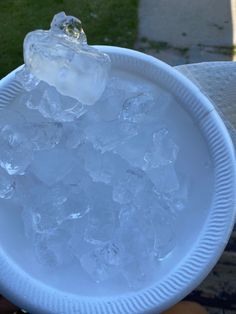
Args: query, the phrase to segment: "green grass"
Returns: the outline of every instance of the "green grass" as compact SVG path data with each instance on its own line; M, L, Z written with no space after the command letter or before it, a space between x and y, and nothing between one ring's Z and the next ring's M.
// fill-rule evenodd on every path
M113 45L132 48L136 39L137 31L137 12L138 0L0 0L0 18L1 22L0 33L0 78L8 73L19 65L23 63L23 56L22 47L24 38L27 33L36 29L48 29L52 18L55 14L61 11L65 11L67 15L72 15L78 17L82 20L84 29L88 39L89 44L100 44Z

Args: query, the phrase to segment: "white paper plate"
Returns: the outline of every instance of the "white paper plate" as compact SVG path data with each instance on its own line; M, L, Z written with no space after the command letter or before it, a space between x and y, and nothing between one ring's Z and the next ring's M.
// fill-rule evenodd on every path
M184 297L200 283L212 268L220 256L228 240L235 220L236 178L235 160L234 151L231 140L223 123L213 106L191 82L173 68L154 58L138 52L116 47L98 46L98 48L110 55L114 73L118 73L122 77L128 77L140 84L152 85L163 88L175 98L171 104L166 123L171 132L175 134L176 140L180 148L180 153L176 167L180 175L185 175L191 178L188 207L187 211L178 215L176 227L176 238L177 244L171 256L162 262L153 281L141 290L131 293L126 290L119 289L111 284L102 290L98 287L90 288L76 273L76 269L63 269L60 274L51 272L45 273L34 260L30 253L30 249L23 235L20 219L20 214L17 209L5 208L0 208L0 292L15 303L33 313L74 314L78 313L87 314L119 314L142 313L152 311L162 311ZM0 81L0 106L8 105L21 89L20 85L14 79L14 71Z

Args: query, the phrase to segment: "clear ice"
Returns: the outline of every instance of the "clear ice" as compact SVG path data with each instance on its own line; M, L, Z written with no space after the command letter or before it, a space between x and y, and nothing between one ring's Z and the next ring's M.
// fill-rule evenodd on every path
M169 256L175 247L175 238L174 227L176 214L184 208L188 195L186 180L180 179L175 169L179 148L174 136L160 118L165 114L165 99L169 103L170 99L164 91L160 97L141 85L136 85L118 76L109 74L110 60L108 56L87 45L86 36L78 19L59 12L54 18L49 31L37 30L27 35L24 44L25 67L17 73L17 77L23 84L25 91L17 98L12 107L2 109L0 117L0 201L17 202L22 210L22 218L26 237L31 241L38 262L48 267L77 263L90 280L100 284L105 281L118 277L125 281L130 289L140 289L154 274L161 261Z
M49 31L39 30L33 31L27 35L24 41L24 59L26 68L37 80L45 82L51 86L54 86L61 95L68 96L74 98L83 105L93 105L99 99L105 88L108 76L110 65L110 59L107 55L92 47L87 45L87 40L81 24L80 20L71 16L66 16L64 12L55 15ZM46 90L43 98L47 99L50 96Z

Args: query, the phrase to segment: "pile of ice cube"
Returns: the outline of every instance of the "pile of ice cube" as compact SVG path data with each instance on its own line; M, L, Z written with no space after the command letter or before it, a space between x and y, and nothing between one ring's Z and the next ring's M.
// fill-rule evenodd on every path
M170 254L174 247L174 212L180 187L175 167L179 149L166 127L157 123L157 117L163 114L163 104L159 104L158 98L140 86L135 86L129 81L122 81L119 77L109 75L110 60L107 55L87 45L86 38L79 20L61 13L53 19L51 30L47 31L36 31L27 35L24 45L25 66L17 75L25 89L12 105L2 110L0 117L0 198L18 204L22 211L25 233L33 245L38 261L48 266L64 265L77 262L92 281L99 283L117 276L123 278L131 288L137 289L152 276L161 260Z

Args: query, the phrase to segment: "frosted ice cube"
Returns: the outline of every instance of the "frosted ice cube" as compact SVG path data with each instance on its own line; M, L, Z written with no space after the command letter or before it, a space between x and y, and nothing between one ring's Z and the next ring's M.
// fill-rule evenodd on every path
M164 193L176 191L179 189L179 182L177 174L175 169L174 164L167 164L169 165L164 165L160 167L147 170L146 172L149 177L154 184L158 192Z
M145 163L146 161L145 169L156 168L158 167L167 165L174 162L176 160L178 153L179 149L170 136L168 130L165 128L163 128L157 132L156 131L153 135L153 144L150 150L150 152L147 152L144 157Z
M139 194L142 194L148 189L152 190L152 184L151 182L143 171L139 169L134 168L132 169L128 169L125 174L113 187L113 200L121 204L128 204L132 202L137 198Z
M85 234L84 236L86 241L93 244L101 244L106 242L112 239L114 235L115 231L118 226L118 207L116 203L112 199L112 188L102 183L93 183L88 192L92 203L92 209L89 214L88 219L88 223L86 227Z
M123 108L121 114L121 118L130 122L139 123L143 121L147 115L153 108L155 104L154 101L153 97L149 94L142 93L140 94L127 99L126 100L123 104Z
M152 144L152 137L149 130L146 128L147 129L142 129L142 132L140 132L135 136L129 139L120 145L119 145L115 148L115 152L118 154L129 163L131 167L135 167L139 168L144 169L145 163L144 157L149 148Z
M79 118L81 116L87 111L86 106L82 104L78 101L72 97L64 96L58 93L55 88L42 81L41 81L36 88L29 93L26 93L23 97L20 102L25 102L26 106L30 109L36 110L41 113L41 115L47 119L54 120L60 122L69 122ZM31 119L32 114L31 112L30 117Z
M137 134L137 129L135 124L127 122L120 122L118 119L113 121L106 122L102 121L96 121L91 124L87 125L85 130L85 134L88 140L93 144L95 148L104 152L113 150L119 145L125 142L130 138L131 138Z
M105 246L98 247L92 251L85 254L80 258L81 265L86 272L90 275L91 279L97 283L104 281L115 276L119 268L121 261L122 249L115 243L110 242L104 245Z
M74 156L66 150L62 148L54 148L53 150L47 151L40 151L36 154L34 159L30 167L31 172L38 178L47 185L52 185L58 182L64 178L71 170L73 166Z
M154 257L158 259L159 260L161 260L167 257L173 250L175 246L175 241L174 237L175 237L173 230L172 230L170 225L161 223L163 224L156 225L157 229L157 233L156 231L154 246L153 251Z
M46 82L50 85L54 86L60 94L67 96L73 97L83 104L90 105L94 104L99 98L104 91L107 80L110 67L110 59L107 55L86 44L86 37L83 31L79 20L70 16L66 16L63 12L56 15L52 22L52 27L50 31L37 30L28 34L24 41L24 59L27 69L38 79Z
M177 215L179 212L184 210L185 208L186 210L186 205L189 198L189 188L190 184L189 180L185 177L178 176L179 182L179 186L178 190L172 191L171 193L167 193L163 194L163 198L168 205L169 208L172 213L172 214Z
M25 227L27 237L35 237L36 234L51 234L57 230L60 225L66 220L68 213L66 212L64 204L66 203L67 199L67 191L62 185L54 186L53 189L39 183L38 185L30 186L29 185L30 182L27 182L23 188L24 189L29 188L25 191L26 195L23 194L23 206L24 208L22 214L23 220Z
M23 220L25 224L25 229L28 237L32 237L38 234L52 234L60 228L71 229L70 223L83 218L90 211L88 199L83 191L78 191L75 193L63 185L58 185L51 187L44 186L40 184L28 190L28 194L24 201ZM65 226L69 225L69 227Z
M78 260L82 257L81 256L89 252L94 249L94 245L89 243L84 239L84 235L85 231L88 221L88 214L80 219L73 221L73 226L71 226L71 237L68 243L68 247L69 246L72 253Z
M81 158L77 158L79 159L76 159L70 172L63 178L63 182L68 188L71 192L75 192L76 193L81 190L81 189L85 191L89 191L92 181L89 175L85 170L84 168L83 161Z
M124 253L120 265L120 270L122 274L126 280L130 288L134 289L138 289L144 286L148 278L148 275L152 274L151 267L151 260L152 256L148 253L153 251L153 243L151 247L146 238L147 236L146 232L148 231L150 234L150 224L148 229L141 228L143 225L137 222L143 218L141 217L137 220L139 213L135 208L136 213L132 213L132 219L128 219L121 227L117 233L118 241L117 239L118 246L120 245L124 247ZM153 236L153 241L154 243L154 234Z
M70 238L70 234L64 230L59 229L54 232L55 233L49 234L37 235L34 246L37 260L42 264L50 268L54 268L54 267L62 265L64 266L71 262L73 259L71 252L68 247L68 242Z
M83 158L84 162L85 169L90 175L94 182L102 182L108 184L113 182L128 168L128 164L118 155L110 152L106 152L102 154L101 152L93 148L92 145L87 144L86 146L82 146L78 153ZM119 170L117 173L117 168Z
M119 215L120 227L117 233L118 243L123 243L124 247L124 257L122 263L122 273L131 289L138 289L151 279L155 270L155 259L161 260L173 251L175 243L174 244L173 221L171 215L163 208L162 208L157 196L154 194L151 195L149 190L149 198L144 199L141 207L133 204L122 205Z
M57 221L56 214L58 210L58 206L49 201L44 203L29 207L25 207L22 213L23 223L24 221L25 232L26 236L30 238L34 238L39 234L50 234L54 232L58 227L60 223Z
M125 86L122 80L122 79L112 76L114 77L109 78L106 88L104 92L101 97L92 108L92 114L98 118L103 121L112 121L118 119L120 115L120 113L122 109L122 105L125 100L130 94L127 89L127 83Z
M116 225L115 216L113 211L112 213L112 208L110 207L105 209L101 215L98 211L103 209L99 205L98 208L94 208L92 212L90 214L87 228L86 228L84 237L85 241L91 244L99 245L103 243L105 243L111 239L112 239ZM96 213L94 212L97 211Z
M53 86L46 86L41 98L38 104L37 108L42 115L46 118L49 118L57 121L62 122L72 121L78 118L86 112L86 106L82 104L73 98L67 96L63 96L59 94Z
M7 199L11 199L14 194L15 190L15 184L16 186L15 180L13 176L9 176L4 170L0 169L0 198Z
M57 257L55 253L48 248L48 244L45 240L40 238L35 244L34 242L34 249L36 258L39 263L44 265L50 268L57 266Z
M28 133L30 136L31 141L34 150L48 150L53 148L57 145L58 145L62 137L62 124L53 122L43 122L39 123L30 123L28 126Z
M20 175L24 174L32 159L33 153L31 143L24 128L25 121L22 116L12 111L5 109L1 111L0 124L0 166L8 172L8 174L13 175L19 174Z
M170 214L165 211L159 212L154 211L152 215L152 220L151 227L153 232L152 236L147 237L148 241L147 247L151 256L155 259L161 260L165 258L174 250L176 243L175 238L176 236L174 230L174 223L173 218Z
M81 219L85 216L88 215L91 210L91 203L89 199L86 194L86 191L82 190L83 189L79 189L76 191L72 191L68 194L67 199L64 205L64 215L63 220L74 220Z
M80 124L80 120L78 120L78 123L64 123L63 126L63 136L62 141L66 148L71 149L75 149L79 146L83 144L86 140L85 141L85 136L83 130L83 129Z

